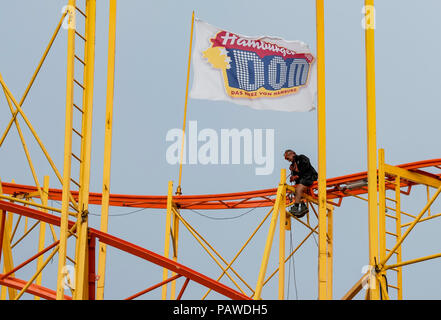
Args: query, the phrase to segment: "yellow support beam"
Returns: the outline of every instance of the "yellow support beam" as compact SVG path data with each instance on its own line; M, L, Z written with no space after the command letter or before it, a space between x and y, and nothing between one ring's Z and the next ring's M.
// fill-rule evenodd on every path
M172 235L173 253L173 258L172 256L173 261L177 262L178 249L179 229L179 219L176 213L173 211L172 232L171 237ZM176 280L171 281L171 288L170 299L175 301L176 297ZM172 271L172 277L176 275L176 273Z
M386 164L385 165L385 172L390 175L399 176L403 179L417 183L435 188L437 188L441 186L441 180L422 174L414 172L394 166Z
M384 149L379 149L378 156L379 159L378 164L378 180L379 200L378 198L379 204L379 247L380 251L379 252L380 260L384 259L386 255L386 198L385 175L385 154Z
M396 214L396 229L397 239L401 238L401 196L400 183L401 179L398 175L395 180L395 185ZM398 292L397 296L398 300L403 300L403 291L402 272L402 268L398 266L397 271L397 282ZM397 254L396 259L397 259L397 263L401 263L402 259L402 245L396 249ZM430 199L427 200L430 201Z
M109 31L108 54L107 77L106 110L105 135L104 150L103 179L101 214L101 225L100 230L107 233L108 227L108 217L110 190L111 157L112 141L113 113L114 84L115 72L115 54L116 32L116 14L117 0L110 0L109 4ZM106 244L99 242L98 269L98 278L96 296L96 300L103 300L104 298L105 275L106 263Z
M327 220L328 224L327 237L327 298L328 300L332 300L333 294L333 209L329 210L328 211Z
M173 182L169 180L168 187L167 207L166 216L165 232L164 251L164 257L169 258L170 246L170 237L172 217L173 205ZM166 284L162 286L162 299L165 300L167 299L167 284ZM163 272L163 280L166 280L168 277L168 269L164 267Z
M83 92L83 109L81 151L80 178L79 199L78 203L79 207L79 212L77 220L77 231L76 254L75 275L76 285L75 283L74 299L79 300L88 299L88 286L89 282L88 275L88 213L89 196L90 176L92 132L93 98L94 78L95 54L96 9L96 0L86 0L86 29L85 36L86 38L84 58L85 63L83 84L85 88Z
M387 265L384 266L384 269L387 270L394 268L399 268L403 266L404 266L421 262L441 257L441 253L437 253L439 254L435 254L423 257L401 262L395 264Z
M319 234L318 283L318 298L321 300L329 299L327 285L327 241L326 236L327 222L326 224L327 216L326 171L326 98L325 75L325 35L324 12L324 0L316 0L316 30L317 52L317 121L318 135L318 208Z
M369 238L369 265L374 266L379 262L378 255L379 248L378 237L379 235L378 224L377 189L377 156L376 133L376 99L375 76L375 33L371 18L375 18L374 4L374 0L365 0L365 8L368 18L365 19L365 43L366 65L366 96L367 118L367 153L368 175L368 206L369 218L368 222ZM378 283L370 285L369 296L370 300L376 300L380 299L378 282L376 277L371 277Z
M279 228L279 277L278 300L284 300L285 282L285 243L286 227L288 219L287 220L286 205L286 188L281 196L281 200L279 203L280 223ZM282 177L283 179L283 172Z
M46 223L42 221L40 221L40 228L39 237L38 252L40 252L44 249L45 243L46 227ZM49 176L45 176L44 178L43 189L43 198L41 198L42 205L47 206L48 199L49 185ZM37 270L42 269L44 261L43 259L43 255L40 255L37 259ZM39 273L35 281L37 285L41 285L42 281L42 273ZM36 296L34 296L34 300L40 300L40 297ZM43 211L47 213L47 209Z
M75 10L76 0L69 0L67 8L68 14L68 30L67 61L66 99L65 131L64 152L63 178L62 181L62 207L60 227L60 239L58 255L57 290L57 299L64 300L64 272L66 264L68 229L68 216L70 188L72 143L73 106L74 65L75 45L75 29L71 27L72 22L75 21Z

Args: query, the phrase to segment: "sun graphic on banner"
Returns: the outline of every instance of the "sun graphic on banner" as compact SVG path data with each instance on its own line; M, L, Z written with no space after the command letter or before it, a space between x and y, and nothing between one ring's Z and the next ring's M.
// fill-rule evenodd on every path
M204 51L203 52L203 57L205 57L215 69L230 69L230 65L231 59L227 54L227 50L223 47L211 47Z

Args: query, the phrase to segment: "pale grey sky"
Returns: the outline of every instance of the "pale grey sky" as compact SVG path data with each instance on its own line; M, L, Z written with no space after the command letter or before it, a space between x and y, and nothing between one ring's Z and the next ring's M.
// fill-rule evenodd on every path
M164 140L169 129L182 127L191 15L193 9L197 17L209 23L236 33L250 36L269 35L307 42L315 54L315 1L284 0L264 1L202 1L154 1L127 0L118 2L116 64L111 192L121 194L166 195L169 179L177 186L178 168L167 163L164 155L169 144ZM386 149L386 162L396 164L439 158L440 80L441 71L439 34L441 2L434 0L412 1L376 0L377 145ZM364 32L361 26L363 0L326 0L325 12L326 46L327 142L327 177L334 177L366 170L366 138ZM221 102L189 100L187 120L197 120L199 128L226 129L275 129L275 169L271 175L257 176L252 165L186 165L183 169L183 194L226 193L277 187L280 169L288 166L281 153L288 147L311 157L312 164L317 167L316 111L305 113L289 113L257 110ZM33 1L3 1L0 5L0 71L16 98L20 98L55 28L65 1L55 0ZM65 101L66 31L62 29L23 107L57 165L62 170ZM334 230L334 298L339 299L361 276L362 267L368 263L367 204L358 199L345 199L341 207L335 209ZM97 4L97 27L91 192L101 192L104 136L105 93L106 83L108 1L100 0ZM106 298L115 299L124 298L162 279L162 269L118 251L109 249ZM229 261L269 209L257 209L242 217L231 220L210 220L190 211L182 213ZM145 210L131 215L110 217L109 232L159 253L163 253L164 210ZM311 237L295 256L295 283L291 271L289 299L317 299L317 245ZM408 299L441 299L441 281L437 276L441 261L436 260L404 268L404 297ZM0 179L23 184L34 184L15 127L0 150ZM403 248L403 260L440 252L439 221L434 220L418 226ZM221 271L182 226L178 261L216 279ZM266 223L237 265L237 271L245 275L250 285L255 286L268 228ZM60 187L28 130L24 130L41 183L45 174L51 175L51 187ZM405 197L403 210L415 214L423 207L425 199L424 190L416 188L410 197ZM27 241L18 248L17 262L35 252L37 244ZM10 115L5 99L0 99L0 130L4 130ZM276 276L263 291L263 299L277 299L277 280ZM58 260L54 259L44 276L44 283L54 288L54 274ZM199 299L204 292L199 286L191 283L183 298ZM211 217L235 217L247 210L202 212ZM294 247L306 234L307 230L296 222L292 233ZM273 271L278 261L274 252L268 270ZM111 208L111 214L129 212L127 208ZM99 227L99 217L91 216L90 224ZM143 298L155 299L160 297L159 290ZM17 275L28 278L34 267ZM92 207L90 212L99 213L99 207ZM395 282L391 273L389 283Z

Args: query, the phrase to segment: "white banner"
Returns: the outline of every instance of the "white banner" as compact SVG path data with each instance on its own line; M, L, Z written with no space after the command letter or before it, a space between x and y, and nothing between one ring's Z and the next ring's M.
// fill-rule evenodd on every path
M192 64L194 76L190 97L194 99L222 100L259 109L263 109L283 111L309 111L315 109L316 101L316 66L315 59L306 43L299 41L287 41L280 38L270 37L251 37L235 34L215 27L201 20L195 19L195 45L193 49Z

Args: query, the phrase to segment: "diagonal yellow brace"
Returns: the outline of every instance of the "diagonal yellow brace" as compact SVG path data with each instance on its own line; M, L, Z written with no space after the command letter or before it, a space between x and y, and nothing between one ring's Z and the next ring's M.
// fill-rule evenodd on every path
M396 176L400 176L400 177L409 181L416 182L416 183L426 185L434 188L438 188L441 184L441 180L436 179L432 177L422 174L414 172L412 172L408 170L391 165L385 164L385 172L392 175Z

